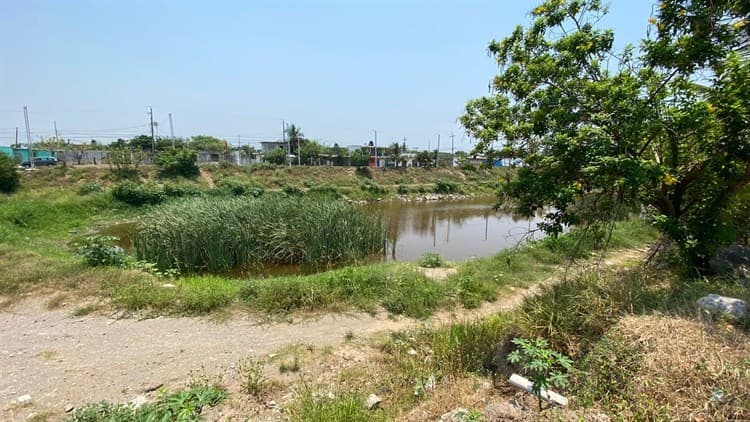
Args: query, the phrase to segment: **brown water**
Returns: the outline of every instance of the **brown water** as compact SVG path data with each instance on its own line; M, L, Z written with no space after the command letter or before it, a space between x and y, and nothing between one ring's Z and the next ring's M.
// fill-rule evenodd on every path
M418 261L423 254L430 252L437 253L446 260L455 261L462 261L475 257L491 256L506 248L513 247L529 235L530 230L535 229L538 219L519 219L493 209L494 198L473 198L463 200L416 202L379 202L361 206L366 210L382 216L388 227L386 251L385 256L373 257L373 261ZM128 250L132 250L132 239L136 225L133 221L111 225L100 232L120 238L118 245ZM273 276L315 272L295 265L268 265L257 271L254 275Z
M387 259L395 261L416 261L426 252L438 253L445 259L453 261L461 261L475 257L490 256L515 245L526 237L536 226L537 219L520 219L493 210L494 198L474 198L465 200L418 202L384 202L367 205L363 207L382 216L388 224L388 234Z

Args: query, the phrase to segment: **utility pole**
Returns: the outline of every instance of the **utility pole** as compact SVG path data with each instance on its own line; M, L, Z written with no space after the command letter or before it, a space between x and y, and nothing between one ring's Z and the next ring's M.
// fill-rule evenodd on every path
M439 166L439 159L440 141L440 134L437 134L437 140L436 159L436 168L440 167Z
M289 143L287 143L286 138L286 125L284 120L282 120L282 139L285 145L286 152L286 156L285 160L288 164L291 168L291 161L289 156L291 151Z
M454 138L455 136L453 132L452 131L450 135L451 141L451 166L452 168L455 164L454 147Z
M28 168L32 169L34 168L33 155L32 143L28 113L27 106L24 106L24 116L25 122L26 134L28 145L28 150L30 167Z
M170 135L170 136L172 140L172 144L173 148L176 147L176 143L174 135L173 126L172 114L170 112L168 115L169 119Z
M152 154L154 154L155 153L156 141L154 130L153 112L151 107L149 107L150 126L151 130L152 144Z
M56 144L59 144L58 129L57 131L56 121L53 120L54 129L55 133L55 140Z
M18 137L18 127L16 127L15 130L15 147L18 148L19 148Z
M378 160L377 139L377 132L374 128L373 130L374 134L374 146L375 152L375 167L379 169Z

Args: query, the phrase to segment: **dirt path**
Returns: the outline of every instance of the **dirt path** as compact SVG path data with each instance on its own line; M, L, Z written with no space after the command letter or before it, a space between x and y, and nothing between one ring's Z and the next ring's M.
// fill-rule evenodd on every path
M362 338L380 332L400 330L425 323L405 318L393 321L384 313L372 316L367 314L331 315L289 323L262 324L247 317L235 317L226 322L214 322L208 318L160 318L145 320L126 319L116 320L101 316L71 317L70 310L46 310L41 299L23 301L0 315L0 420L24 420L31 414L50 412L58 414L67 408L80 406L88 402L104 400L119 402L130 400L160 385L179 386L189 378L189 373L204 367L207 374L213 374L249 356L263 356L295 343L313 344L318 347L333 346L342 343L348 331ZM434 324L476 318L514 307L537 289L522 289L495 302L471 311L441 312L426 322ZM613 265L643 254L639 251L628 251L603 265Z

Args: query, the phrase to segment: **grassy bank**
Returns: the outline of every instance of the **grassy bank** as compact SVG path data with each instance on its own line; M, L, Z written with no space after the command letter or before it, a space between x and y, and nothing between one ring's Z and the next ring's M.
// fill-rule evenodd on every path
M235 305L265 314L358 310L371 312L381 307L394 314L402 314L419 318L428 316L442 308L452 308L458 305L468 308L477 307L484 301L495 301L499 294L513 287L524 287L546 279L573 255L583 258L605 248L604 237L581 240L579 233L574 231L559 238L538 241L518 250L502 252L493 257L469 261L458 266L457 272L446 281L440 282L427 278L408 264L383 264L355 266L309 275L277 277L252 280L243 280L217 276L182 277L175 280L154 279L132 284L110 284L110 294L118 305L126 309L164 314L200 314ZM608 247L619 248L642 244L654 238L654 233L641 220L621 222L615 229Z
M706 320L695 305L696 299L710 292L750 300L750 291L735 280L724 278L688 278L678 269L637 266L626 270L588 272L543 289L538 295L525 299L520 308L511 313L501 313L487 318L439 327L394 333L379 344L379 364L348 382L356 388L341 393L344 398L374 390L384 391L386 419L406 419L435 420L451 409L466 407L480 418L486 404L495 400L508 401L501 392L515 394L517 390L507 390L505 381L512 372L523 372L522 368L507 361L507 354L515 348L509 341L517 337L546 339L552 348L574 358L574 368L569 374L570 386L559 391L571 399L571 409L548 408L540 416L533 401L527 403L526 417L555 420L581 419L603 412L616 420L744 420L750 417L750 339L747 332L750 319L730 325L724 320ZM322 407L302 399L297 406ZM343 420L332 410L327 420ZM487 389L480 386L490 382L500 390ZM327 399L326 409L341 409Z
M176 178L165 178L159 175L154 166L145 165L140 167L137 182L142 186L150 185L168 190L211 195L226 195L250 193L259 190L266 192L292 190L316 195L321 193L330 197L360 200L390 199L402 196L411 197L434 193L457 193L469 195L493 195L508 169L477 169L470 171L455 168L427 169L417 168L395 169L378 169L346 167L295 167L260 165L243 167L211 165L202 166L202 176L194 179ZM62 166L40 169L22 174L21 191L44 191L49 189L70 190L110 189L122 182L111 176L108 166Z

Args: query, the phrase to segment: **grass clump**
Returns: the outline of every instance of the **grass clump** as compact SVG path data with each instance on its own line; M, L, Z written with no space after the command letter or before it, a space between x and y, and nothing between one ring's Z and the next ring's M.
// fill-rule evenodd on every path
M270 198L250 199L239 198L216 200L192 199L162 207L141 220L141 228L134 237L135 250L139 259L148 259L161 269L176 268L182 273L210 272L224 273L234 269L252 269L266 263L275 264L300 264L315 268L323 268L336 264L357 262L381 252L384 246L385 234L383 223L379 219L344 204L304 198Z
M114 186L111 191L113 198L130 205L138 206L158 204L164 201L166 197L163 191L156 186L151 184L143 185L133 182L124 182Z
M423 254L419 262L419 267L430 268L437 268L441 267L445 265L445 263L443 259L440 255L436 253L432 253L428 252L428 253Z
M189 389L176 391L168 394L161 395L155 402L145 404L136 409L128 405L103 402L89 404L75 411L66 421L71 422L96 422L107 421L112 422L151 421L165 421L169 420L194 421L202 420L201 413L206 408L216 406L227 398L226 390L216 386L196 386Z
M161 313L181 315L196 315L205 314L226 307L236 300L239 289L239 283L235 281L216 277L186 277L178 280L173 284L151 279L127 283L119 283L111 286L111 295L114 303L126 309L136 311L149 310Z
M93 193L99 192L103 192L105 190L100 183L96 182L84 182L78 186L77 191L78 195L87 195Z
M365 408L365 400L364 396L358 393L343 393L336 395L327 396L322 394L316 394L309 390L304 391L296 406L291 411L292 421L309 422L329 421L332 422L354 422L383 421L387 420L386 414L381 410L369 410Z
M246 283L239 291L239 296L249 307L269 313L285 313L297 311L339 311L352 308L373 312L380 306L384 306L389 312L420 318L428 316L446 301L444 288L421 274L399 266L372 265L364 267L351 267L305 276L280 277L263 280L253 280Z
M453 194L459 192L459 185L455 182L447 180L442 179L435 182L434 189L433 188L434 193L439 194Z

